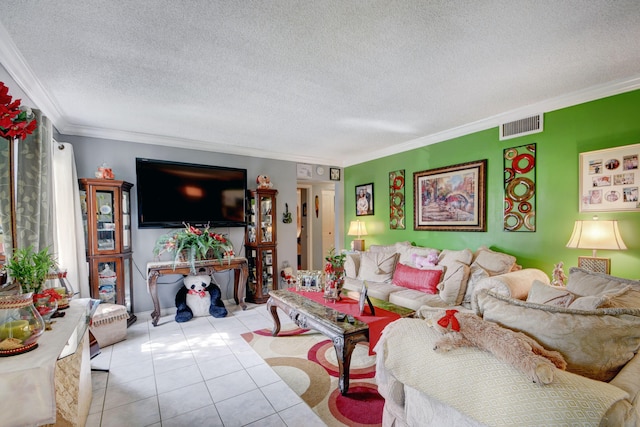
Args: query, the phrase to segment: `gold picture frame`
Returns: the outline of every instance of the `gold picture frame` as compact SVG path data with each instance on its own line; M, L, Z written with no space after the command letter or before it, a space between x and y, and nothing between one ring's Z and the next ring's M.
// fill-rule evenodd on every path
M487 159L475 161L413 173L414 175L414 230L449 231L486 231L486 175Z

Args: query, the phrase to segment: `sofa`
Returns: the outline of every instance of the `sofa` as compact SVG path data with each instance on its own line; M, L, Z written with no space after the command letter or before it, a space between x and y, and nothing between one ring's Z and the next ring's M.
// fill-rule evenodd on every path
M478 315L503 327L521 332L533 338L546 348L560 352L567 362L567 371L555 370L553 383L545 385L530 382L522 372L477 348L459 348L447 353L436 353L432 348L441 335L422 318L427 311L433 311L434 307L424 306L419 309L417 318L399 320L388 325L376 347L377 359L376 378L379 392L385 399L383 426L564 426L639 426L640 419L640 282L574 268L570 269L566 287L534 281L526 298L518 299L486 288L475 290L475 310Z
M460 310L473 310L476 302L472 297L478 289L489 289L507 296L521 299L526 297L532 283L536 280L549 284L549 279L545 273L537 269L522 269L516 262L516 258L511 255L492 250L484 246L479 248L474 252L469 249L458 250L440 249L414 246L409 242L400 242L390 245L371 245L367 251L347 253L345 261L345 279L343 287L343 293L357 300L365 282L368 295L404 307L416 310L423 306L456 308ZM430 256L434 256L434 265L416 267L416 261Z

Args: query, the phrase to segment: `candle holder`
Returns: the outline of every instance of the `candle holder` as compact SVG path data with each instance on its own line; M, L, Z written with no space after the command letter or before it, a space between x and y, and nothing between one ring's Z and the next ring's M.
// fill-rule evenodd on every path
M24 294L0 295L0 356L8 356L25 353L36 348L38 339L45 329L45 322L34 306L32 293Z

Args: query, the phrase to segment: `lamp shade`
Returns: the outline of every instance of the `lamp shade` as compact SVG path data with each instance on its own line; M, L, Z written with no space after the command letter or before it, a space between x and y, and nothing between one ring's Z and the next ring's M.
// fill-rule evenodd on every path
M358 220L356 221L351 221L350 224L349 229L347 234L350 236L356 236L358 237L367 235L367 231L366 228L365 223Z
M597 249L610 250L623 250L627 248L621 237L618 226L617 220L576 220L574 227L573 232L566 247L573 248L599 250Z

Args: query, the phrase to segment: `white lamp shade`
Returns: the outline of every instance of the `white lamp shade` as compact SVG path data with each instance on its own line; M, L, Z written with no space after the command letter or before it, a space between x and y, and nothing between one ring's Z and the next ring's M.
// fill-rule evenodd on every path
M608 250L623 250L627 249L621 237L618 226L617 220L576 220L574 227L573 232L566 247L573 248L599 250L597 249Z
M350 222L350 226L347 234L350 236L356 236L358 237L367 235L367 231L366 228L365 223L358 220L356 221L352 221Z

